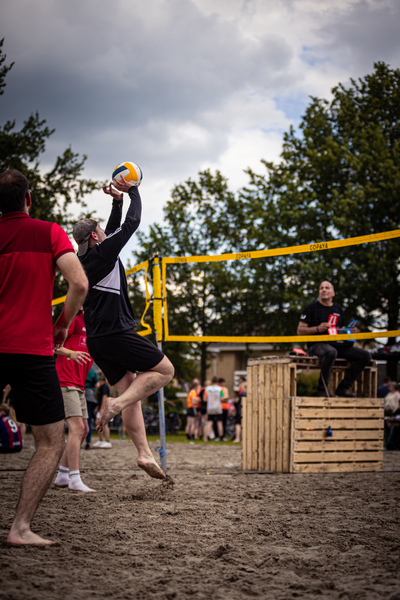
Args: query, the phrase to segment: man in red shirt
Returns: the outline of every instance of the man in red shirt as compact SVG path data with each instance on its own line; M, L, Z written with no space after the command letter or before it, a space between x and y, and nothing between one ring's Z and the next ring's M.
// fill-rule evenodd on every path
M64 346L56 351L57 356L56 367L63 397L66 420L68 427L68 438L59 469L54 485L58 487L67 487L72 491L92 492L94 491L82 482L79 469L80 451L81 443L88 433L89 429L88 422L88 414L85 396L85 382L93 361L87 351L86 340L86 330L84 320L83 311L75 317L70 326Z
M10 383L13 392L15 408L18 421L30 424L35 440L36 450L22 480L20 496L14 520L6 542L13 546L40 546L54 544L51 540L45 539L31 531L30 524L39 503L49 486L64 448L64 410L61 392L53 357L53 350L63 346L70 323L82 304L88 288L87 279L66 234L58 224L30 219L31 196L27 179L18 170L7 170L0 174L0 294L0 390ZM58 265L69 285L69 289L62 313L53 326L51 301L55 272Z

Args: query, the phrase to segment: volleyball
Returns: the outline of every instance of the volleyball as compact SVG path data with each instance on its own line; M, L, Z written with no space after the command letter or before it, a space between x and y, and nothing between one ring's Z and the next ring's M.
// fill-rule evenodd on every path
M135 186L139 186L142 180L143 176L142 171L138 165L132 162L125 162L118 165L114 170L112 174L112 179L116 179L118 181L122 181L123 178L127 182L133 182Z

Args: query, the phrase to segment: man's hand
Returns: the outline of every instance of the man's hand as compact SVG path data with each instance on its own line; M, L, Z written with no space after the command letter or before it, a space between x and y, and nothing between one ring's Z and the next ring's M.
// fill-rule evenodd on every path
M124 178L120 181L115 180L117 179L113 179L113 184L119 191L127 193L131 187L135 187L136 186L134 182L127 182Z
M123 199L123 193L118 193L118 191L113 188L111 183L108 185L110 186L104 185L102 189L105 194L110 195L116 200L121 203ZM113 180L114 182L117 180Z
M318 328L319 332L325 331L329 329L331 326L332 325L327 322L324 322L320 324L319 323Z
M76 362L80 365L84 365L89 362L90 362L91 359L90 354L84 351L73 351L71 354L70 358Z
M67 337L68 331L68 327L63 327L58 324L58 319L57 321L53 327L53 349L55 350L59 350L64 344Z
M359 331L358 327L351 327L350 329L351 333L359 333Z

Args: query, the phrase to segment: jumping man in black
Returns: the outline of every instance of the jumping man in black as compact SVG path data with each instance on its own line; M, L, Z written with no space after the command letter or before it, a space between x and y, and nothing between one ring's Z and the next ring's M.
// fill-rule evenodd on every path
M141 215L141 200L137 187L131 182L113 180L113 185L103 186L103 192L113 197L112 211L105 232L94 219L83 219L75 225L73 235L79 246L78 254L89 280L89 292L84 304L84 315L87 332L87 345L89 353L119 394L118 398L108 398L98 427L99 431L116 415L122 411L124 424L138 451L137 464L152 477L161 478L166 477L155 461L147 442L140 401L169 383L174 373L173 366L165 355L148 340L132 330L136 323L129 299L126 277L119 253L139 226ZM121 226L123 194L117 191L128 193L131 201L123 224Z

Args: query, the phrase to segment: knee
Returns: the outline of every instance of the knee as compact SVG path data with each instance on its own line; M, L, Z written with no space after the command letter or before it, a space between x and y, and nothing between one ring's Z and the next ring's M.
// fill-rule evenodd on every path
M363 362L364 366L368 366L370 363L372 359L371 355L368 351L361 349L360 350L360 358Z
M328 346L326 350L321 358L329 361L333 361L336 360L338 353L337 349L332 346Z
M165 357L166 358L166 362L163 366L163 375L164 373L166 381L169 383L172 379L174 377L175 371L174 367L170 361Z

